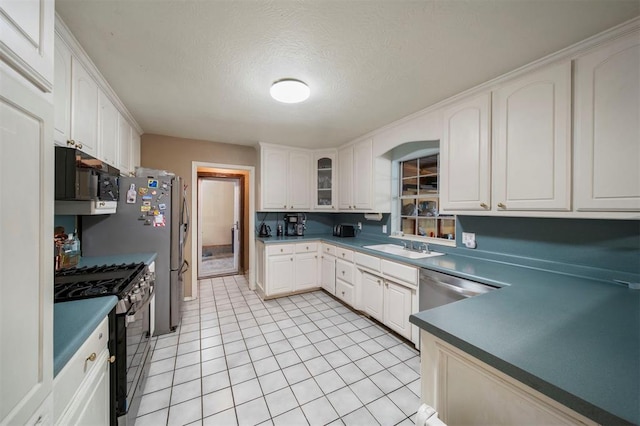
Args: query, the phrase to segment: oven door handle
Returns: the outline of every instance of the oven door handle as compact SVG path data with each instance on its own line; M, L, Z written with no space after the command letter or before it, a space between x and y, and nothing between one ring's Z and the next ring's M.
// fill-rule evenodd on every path
M154 295L153 289L146 298L142 302L138 303L132 305L126 315L125 323L127 324L135 321L135 317L136 313L146 306L146 305L150 303L151 299Z

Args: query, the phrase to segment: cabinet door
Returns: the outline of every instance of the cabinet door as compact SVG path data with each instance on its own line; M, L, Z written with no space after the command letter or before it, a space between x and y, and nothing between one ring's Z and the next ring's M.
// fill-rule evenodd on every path
M54 94L54 142L59 145L66 146L67 142L70 138L71 108L71 52L65 43L56 37L54 55L55 67L53 96Z
M293 291L294 271L294 259L293 255L286 255L282 256L270 256L268 259L268 275L265 292L267 296L282 293L288 293Z
M42 91L48 92L52 90L54 75L53 53L54 49L54 2L38 0L0 0L0 26L1 30L0 57L18 71Z
M321 287L331 294L335 294L335 281L336 277L335 273L336 269L335 257L327 255L321 255Z
M140 136L135 128L131 127L131 133L130 131L131 139L131 149L130 171L135 172L136 167L140 167L141 163L141 140Z
M110 364L107 359L109 355L108 351L104 351L105 357L100 356L97 360L101 363L96 370L96 375L91 378L91 382L88 383L86 400L82 402L79 415L78 420L75 424L80 425L108 425L110 421L110 389L109 372Z
M99 145L101 148L101 159L111 165L116 165L117 161L117 154L119 130L118 123L119 117L119 113L113 104L101 90L99 93Z
M567 61L530 74L494 91L494 145L495 155L493 197L497 210L549 210L570 211L571 177L571 62Z
M385 284L384 305L384 323L390 328L406 338L411 339L411 329L409 321L409 316L411 313L411 299L412 291L408 288L386 280Z
M288 206L290 209L301 210L301 209L308 210L311 208L311 154L304 151L290 151L289 156L288 197Z
M53 237L53 205L54 147L51 142L53 138L53 105L23 85L27 82L17 80L0 70L0 138L2 150L0 157L0 224L4 234L0 240L0 376L0 424L25 424L38 409L52 390L53 368L53 254L51 241Z
M130 125L126 119L119 113L118 121L119 125L119 133L118 142L119 146L118 153L118 164L117 166L122 175L128 175L131 170L130 168L131 160L131 134L132 130Z
M288 175L289 159L288 150L268 147L269 148L262 148L261 157L261 189L260 187L262 209L276 209L280 210L288 208L287 200L288 184Z
M71 139L75 142L75 146L85 152L93 156L97 156L98 151L97 147L98 137L98 95L99 91L97 83L93 79L80 62L72 58L72 82L71 121Z
M337 164L338 162L338 209L345 210L353 209L353 184L354 180L353 161L353 149L352 145L339 150Z
M256 283L259 288L264 292L265 273L265 247L264 243L260 241L256 241L255 245L256 255Z
M384 316L383 309L384 288L382 282L383 280L380 278L365 272L366 273L362 273L361 284L362 293L361 300L361 308L366 312L379 321L383 321Z
M314 158L315 184L314 205L314 209L325 210L335 209L336 203L335 192L336 176L336 157L335 152L328 153L327 152L316 153Z
M575 165L576 169L575 186L575 201L577 210L624 211L640 211L640 38L637 32L599 49L576 60L575 109L576 116Z
M373 189L372 185L373 181L373 144L371 139L360 142L354 146L353 155L353 203L355 209L371 209L373 204Z
M490 142L490 128L491 94L486 93L467 100L445 110L443 124L443 139L440 149L439 192L440 192L441 211L456 210L485 211L491 208L490 187L491 183Z
M305 253L295 255L295 274L294 291L304 290L312 288L318 287L318 257L317 253Z

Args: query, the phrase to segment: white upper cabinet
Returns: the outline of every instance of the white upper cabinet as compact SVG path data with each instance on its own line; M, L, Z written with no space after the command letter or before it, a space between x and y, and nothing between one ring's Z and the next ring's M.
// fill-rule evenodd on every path
M115 165L117 162L117 154L119 131L119 113L113 104L103 92L99 92L99 145L101 148L101 158L110 165Z
M130 166L131 164L131 138L132 128L126 119L119 113L118 120L118 129L119 133L118 142L119 149L118 150L118 156L117 167L120 171L122 175L128 175L131 170Z
M328 151L320 151L314 153L314 169L315 177L314 209L321 210L326 210L335 209L337 204L336 199L336 159L336 150L330 150Z
M571 207L571 61L566 61L526 75L502 86L493 92L493 157L494 161L493 190L494 210L553 210L568 211Z
M54 142L59 145L66 146L70 139L71 107L71 52L66 44L56 37L54 55L54 61L55 67L53 96L54 94Z
M353 184L354 180L353 163L353 146L347 146L338 151L338 187L338 208L344 210L353 209Z
M51 92L54 78L54 65L53 61L54 51L54 0L0 0L0 24L1 32L0 57L16 69L33 84L44 92Z
M130 170L132 173L136 171L134 170L141 165L141 138L137 131L132 127L131 130L131 153Z
M338 207L342 210L367 210L373 208L373 143L372 139L368 139L342 148L338 151L338 177L339 181L338 190Z
M288 196L288 205L290 209L299 210L309 210L311 207L310 181L311 171L311 154L306 151L300 151L292 150L289 154L289 159Z
M99 92L98 85L80 62L72 57L71 124L71 145L93 156L97 156L99 151L98 146L98 96Z
M458 103L444 110L443 115L443 138L440 151L440 180L439 185L441 210L453 210L485 211L491 209L491 136L490 132L491 93L484 93Z
M636 32L578 58L575 62L575 206L578 211L640 211L640 35Z
M311 155L310 151L291 149L286 147L268 146L260 144L260 155L261 163L260 167L261 181L260 195L261 199L260 210L311 210Z

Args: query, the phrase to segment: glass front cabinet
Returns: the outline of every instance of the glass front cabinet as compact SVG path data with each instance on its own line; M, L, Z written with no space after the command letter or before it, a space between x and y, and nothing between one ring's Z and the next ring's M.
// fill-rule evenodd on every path
M336 154L335 150L318 152L315 155L315 186L314 205L315 209L325 209L330 210L336 208L336 195L335 191L336 177Z

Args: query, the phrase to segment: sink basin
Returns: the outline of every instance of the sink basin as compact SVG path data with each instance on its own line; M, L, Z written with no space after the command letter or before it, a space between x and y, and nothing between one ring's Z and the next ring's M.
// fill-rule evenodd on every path
M393 244L381 244L377 245L363 246L365 248L399 256L412 259L419 259L432 257L444 255L444 253L440 253L432 251L429 253L416 252L405 249L403 247Z

